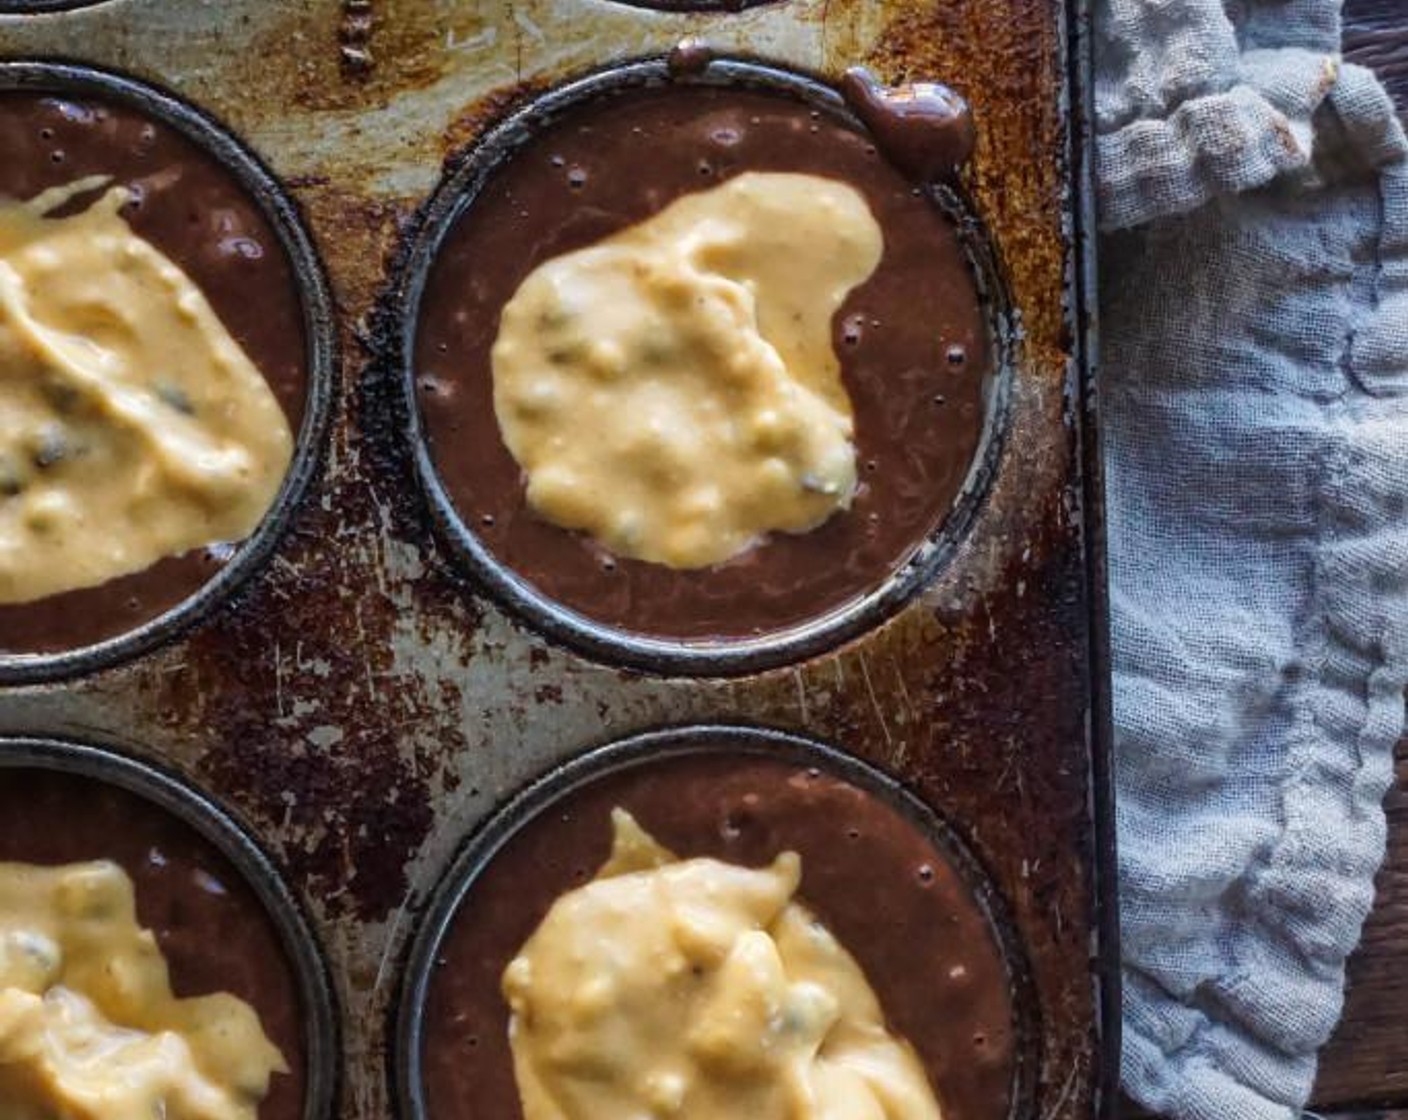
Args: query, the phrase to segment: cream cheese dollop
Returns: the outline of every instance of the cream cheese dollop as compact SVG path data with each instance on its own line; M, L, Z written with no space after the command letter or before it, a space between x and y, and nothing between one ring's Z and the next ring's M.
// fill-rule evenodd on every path
M262 375L221 322L199 289L180 268L130 229L118 212L128 196L121 188L110 189L83 212L58 218L47 215L73 197L105 185L101 177L77 182L22 203L0 199L0 603L21 603L106 582L194 548L241 539L253 531L272 503L290 462L293 439L286 417Z
M681 860L655 842L623 809L613 811L614 851L593 881L560 897L505 971L502 985L511 1010L509 1032L516 1078L526 1120L619 1120L624 1117L675 1117L684 1120L936 1120L941 1112L920 1063L908 1043L888 1032L880 1005L858 963L795 897L802 868L796 853L781 853L769 868L752 869L706 858Z
M272 1073L288 1071L283 1058L264 1033L252 1007L226 993L177 1000L155 937L137 923L133 885L124 871L112 862L99 861L54 867L0 862L0 1119L17 1120L255 1120Z
M492 354L495 413L506 445L524 471L529 506L555 524L586 532L615 554L686 569L714 565L742 553L769 531L806 532L849 505L857 486L852 411L833 342L832 319L849 292L871 275L883 255L883 235L863 196L848 184L808 174L744 173L714 188L681 197L658 213L595 244L546 261L529 274L504 308Z

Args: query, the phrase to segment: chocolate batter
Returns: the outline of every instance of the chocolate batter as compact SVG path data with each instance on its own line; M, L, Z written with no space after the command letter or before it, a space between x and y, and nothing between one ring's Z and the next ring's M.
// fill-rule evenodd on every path
M1003 958L986 918L963 880L917 829L888 804L836 777L763 755L723 752L677 756L618 772L575 792L535 818L506 844L471 889L441 947L426 1006L423 1062L428 1120L522 1120L507 1036L508 1008L500 993L501 973L559 895L593 877L610 852L610 808L621 805L656 839L682 857L711 856L744 865L764 866L781 850L796 850L803 860L799 900L811 907L860 963L894 1029L914 1046L936 1090L945 1120L1006 1120L1017 1060L1012 997Z
M963 484L980 437L984 416L983 388L993 357L971 267L951 222L880 154L868 134L781 93L682 85L615 95L575 110L532 140L496 173L449 234L429 274L416 341L418 393L434 463L460 515L496 557L553 599L598 620L640 633L683 638L741 637L774 631L841 607L880 584L942 520ZM503 444L493 409L490 355L502 307L531 270L549 258L583 247L655 213L680 196L750 170L802 172L842 179L863 192L885 233L886 251L873 277L853 291L834 319L834 341L855 413L861 489L851 508L806 535L773 534L747 553L714 568L690 572L609 556L586 537L557 528L527 509L521 471Z
M47 770L0 768L0 861L53 865L99 859L116 861L134 881L139 922L153 931L168 963L175 995L185 998L227 990L254 1007L269 1038L280 1049L292 1072L273 1075L270 1092L259 1109L259 1120L301 1120L306 1067L296 978L275 928L255 894L228 860L186 824L136 795L98 781Z
M0 92L0 195L27 200L47 188L95 174L106 174L138 195L123 213L134 231L154 244L191 277L234 337L265 376L296 433L304 411L307 372L301 303L293 269L275 232L255 202L220 163L170 127L114 102L73 100L45 94ZM0 606L0 652L46 653L78 648L126 632L177 605L206 583L228 560L229 549L197 550L97 587L56 595L32 603ZM85 195L60 214L86 206L92 199Z
M850 68L843 77L841 87L847 102L876 137L881 152L905 173L922 182L952 178L972 154L976 138L971 112L963 98L950 88L937 83L913 83L896 87L884 87L863 67Z

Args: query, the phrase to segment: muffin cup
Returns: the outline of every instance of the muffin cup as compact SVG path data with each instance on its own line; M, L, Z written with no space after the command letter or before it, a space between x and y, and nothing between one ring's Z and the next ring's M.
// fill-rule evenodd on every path
M302 1115L307 1120L331 1120L335 1108L340 1052L340 1019L326 964L302 909L269 858L250 834L225 810L182 779L149 763L97 746L54 738L0 738L0 781L5 781L5 771L50 771L102 783L134 795L189 828L228 861L252 891L274 927L289 965L298 978L297 996L303 1019L305 1086Z
M455 559L506 609L538 630L589 656L655 673L681 675L735 675L773 668L814 655L861 634L893 615L945 567L974 521L1002 452L1017 336L997 261L981 223L958 184L931 184L922 189L952 223L968 262L987 325L992 361L983 389L984 414L976 448L960 491L940 522L878 586L800 623L754 636L695 640L645 634L593 619L536 587L495 554L456 505L436 466L418 397L417 340L429 275L451 232L495 174L546 127L573 111L612 94L677 86L705 86L775 93L863 132L863 128L834 87L800 73L750 61L705 58L680 67L667 58L652 58L608 68L555 88L516 110L489 131L442 181L422 211L394 290L396 347L405 431L418 481L427 497L433 522Z
M394 1024L393 1075L401 1120L437 1120L427 1100L424 1058L427 1002L455 922L482 876L515 837L596 784L623 774L690 759L747 760L790 766L811 775L837 779L891 810L920 837L952 874L964 897L974 905L1000 964L1011 1021L1011 1076L1008 1117L1027 1116L1033 1095L1035 1033L1028 968L1003 902L983 868L942 817L888 774L837 748L777 730L726 724L673 727L639 734L577 755L521 790L479 827L456 854L430 896L411 942ZM807 901L807 851L803 851L802 900ZM570 861L584 859L583 853L573 850Z
M50 61L0 61L0 93L53 94L107 101L138 112L170 128L218 161L267 219L287 255L301 299L306 343L304 411L289 466L276 498L252 535L235 546L232 557L189 597L126 632L74 649L48 653L0 653L0 685L39 683L89 673L135 657L172 638L211 613L241 589L270 558L317 474L334 406L337 364L335 312L321 263L295 207L268 170L253 153L209 117L169 93L120 75L88 67Z

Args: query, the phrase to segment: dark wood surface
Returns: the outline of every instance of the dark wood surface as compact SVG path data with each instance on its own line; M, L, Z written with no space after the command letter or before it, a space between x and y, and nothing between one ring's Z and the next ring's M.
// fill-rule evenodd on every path
M1395 96L1401 113L1408 109L1408 0L1347 0L1344 10L1343 49L1346 59L1374 69Z
M1315 1096L1318 1109L1327 1112L1359 1106L1397 1106L1408 1109L1408 743L1407 739L1399 746L1398 781L1387 802L1390 835L1389 854L1378 880L1378 897L1361 946L1350 961L1345 1017L1323 1056Z
M1408 740L1398 746L1398 782L1388 798L1389 853L1378 880L1378 897L1361 945L1351 960L1344 1020L1323 1055L1313 1101L1321 1114L1360 1114L1368 1120L1408 1120ZM1408 116L1408 0L1346 0L1343 43L1345 59L1373 68L1391 91L1401 115Z
M1408 1111L1394 1109L1382 1110L1384 1109L1326 1114L1306 1113L1306 1120L1313 1120L1314 1117L1323 1115L1324 1120L1408 1120Z

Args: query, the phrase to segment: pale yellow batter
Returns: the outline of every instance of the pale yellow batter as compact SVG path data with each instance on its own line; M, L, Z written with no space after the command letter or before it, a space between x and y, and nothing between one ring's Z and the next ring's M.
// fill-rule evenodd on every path
M166 966L152 934L137 925L132 882L115 863L93 862L51 868L0 862L0 1120L254 1120L273 1072L288 1070L280 1054L264 1034L253 1008L228 993L176 1000L171 990Z
M504 309L492 355L495 411L506 445L527 474L527 500L544 518L591 535L615 553L684 569L713 565L745 550L768 531L806 532L850 504L856 485L852 411L832 341L832 318L850 291L872 274L883 253L883 234L860 193L844 183L804 174L748 173L710 190L684 196L657 214L590 247L549 260L530 273Z
M503 987L511 1008L510 1039L525 1120L612 1120L677 1117L681 1120L938 1120L940 1111L922 1068L908 1043L889 1034L877 999L856 961L794 897L802 871L796 853L783 853L766 869L747 869L711 859L677 860L617 808L613 855L592 882L559 898L504 974Z
M133 233L118 214L126 194L113 188L82 213L60 219L44 216L73 195L103 185L99 179L82 181L23 203L0 200L0 603L19 603L104 582L197 547L245 538L271 506L290 461L293 435L268 385L189 278L157 249Z

